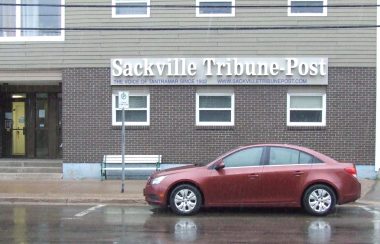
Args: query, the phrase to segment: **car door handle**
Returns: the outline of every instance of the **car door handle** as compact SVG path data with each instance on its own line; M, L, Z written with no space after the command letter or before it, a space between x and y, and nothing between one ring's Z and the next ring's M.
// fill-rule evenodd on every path
M250 174L247 176L251 179L255 179L260 176L259 175L259 174Z
M295 171L294 174L296 176L300 176L306 172L300 171Z

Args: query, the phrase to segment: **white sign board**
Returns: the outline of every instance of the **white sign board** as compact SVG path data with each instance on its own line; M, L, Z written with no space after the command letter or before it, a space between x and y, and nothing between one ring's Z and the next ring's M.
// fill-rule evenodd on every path
M328 85L328 57L233 57L229 58L217 57L193 58L178 58L119 58L111 59L111 85Z
M118 101L118 107L121 109L128 109L129 107L129 93L126 91L121 91L119 92Z

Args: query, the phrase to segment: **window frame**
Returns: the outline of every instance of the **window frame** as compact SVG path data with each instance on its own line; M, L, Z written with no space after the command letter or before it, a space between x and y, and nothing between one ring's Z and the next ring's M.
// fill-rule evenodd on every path
M219 92L215 93L211 92L197 92L196 95L196 126L234 126L235 122L235 103L234 92ZM199 108L199 97L202 96L216 96L214 97L221 96L230 96L231 98L231 106L229 109L223 108L205 108L203 109ZM223 111L231 111L231 121L227 122L203 122L199 121L200 113L200 111L204 111L202 110Z
M27 42L32 41L64 41L65 39L65 9L64 4L65 6L65 0L61 0L61 6L62 4L61 11L61 35L57 36L23 36L21 35L21 31L20 29L16 29L15 32L16 32L15 36L8 36L6 37L0 36L0 42L12 42L23 41ZM15 7L15 19L16 17L15 28L21 28L22 28L21 23L22 23L21 18L21 0L15 0L16 4L20 4L16 6Z
M235 17L235 0L196 0L196 17ZM200 7L199 7L201 2L231 2L231 13L227 14L204 14L200 13Z
M292 13L291 11L292 7L291 6L292 2L309 1L307 2L319 1L323 1L323 6L326 6L327 4L327 0L288 0L288 16L301 16L305 17L310 16L327 16L327 7L323 7L323 12L321 13Z
M287 96L287 126L298 127L306 126L307 127L325 127L326 125L326 93L288 93ZM302 108L298 109L298 108L294 109L290 109L290 98L296 96L321 96L322 98L322 109L310 108ZM322 111L322 121L320 122L290 122L290 112L293 111L298 111L296 110L301 111L299 110L314 111Z
M125 121L125 125L128 126L149 126L150 124L150 93L148 92L136 91L129 91L129 96L146 96L147 98L147 106L145 109L139 108L131 108L124 110L127 111L146 111L147 113L147 121L143 122L129 122ZM116 98L118 95L119 90L115 90L112 94L112 126L121 126L123 122L117 122L116 119L116 111L121 110L119 111L123 110L121 109L116 108Z
M112 0L112 18L149 18L150 16L150 0ZM117 14L116 11L116 4L121 2L122 3L146 3L147 5L147 13L145 14Z

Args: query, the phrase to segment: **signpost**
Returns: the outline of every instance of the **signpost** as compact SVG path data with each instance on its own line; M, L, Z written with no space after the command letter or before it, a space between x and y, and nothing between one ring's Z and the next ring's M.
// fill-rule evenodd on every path
M126 91L121 91L119 92L118 101L118 108L121 108L122 110L122 144L121 142L122 148L121 147L122 154L122 180L121 193L124 193L125 177L125 109L128 109L129 107L129 93Z

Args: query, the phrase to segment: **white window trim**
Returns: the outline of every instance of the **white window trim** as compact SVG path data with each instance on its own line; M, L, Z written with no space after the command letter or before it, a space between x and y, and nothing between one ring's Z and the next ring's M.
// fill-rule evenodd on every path
M303 126L315 126L322 127L326 126L326 94L324 93L288 93L287 96L287 126L292 126L296 127ZM322 98L322 121L320 122L290 122L290 111L303 110L316 111L320 111L321 109L310 108L290 109L290 97L294 97L295 96L321 96Z
M112 7L112 18L143 18L150 17L150 0L121 0L117 2L120 3L120 2L127 3L146 3L147 5L147 13L145 14L116 14L116 7ZM112 0L112 5L115 6L116 4L116 0Z
M291 4L292 2L301 1L318 1L318 0L288 0L288 16L306 16L304 17L311 16L327 16L327 7L323 7L323 12L321 13L292 13L291 10ZM323 5L326 6L327 4L327 0L319 0L321 1L323 1Z
M16 30L16 36L6 37L0 37L0 42L14 42L23 41L27 42L34 41L64 41L65 39L65 7L61 7L61 28L62 28L60 36L21 36L21 31L20 29ZM16 28L21 28L21 6L16 6ZM21 4L21 0L16 0L16 4ZM61 5L65 5L65 0L61 0Z
M145 122L125 122L126 127L127 126L149 126L150 124L150 94L147 92L139 92L129 91L129 96L146 96L147 98L147 107L146 109L136 108L131 108L124 110L127 111L147 111L147 121ZM113 91L112 98L112 126L121 126L123 122L117 122L116 119L116 111L122 109L116 109L116 96L118 96L118 91Z
M235 15L235 0L196 0L196 17L234 17ZM227 14L204 14L200 13L200 2L231 2L232 7L231 9L231 13Z
M196 95L196 126L234 126L235 116L234 117L235 109L234 93L211 93L197 92ZM199 106L199 96L231 96L231 107L230 109L222 108L208 108L200 109ZM231 111L231 121L229 122L203 122L199 121L199 113L201 110L205 110L224 111Z

